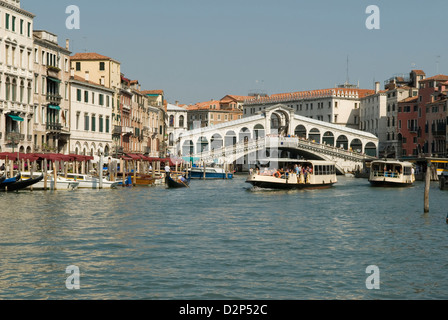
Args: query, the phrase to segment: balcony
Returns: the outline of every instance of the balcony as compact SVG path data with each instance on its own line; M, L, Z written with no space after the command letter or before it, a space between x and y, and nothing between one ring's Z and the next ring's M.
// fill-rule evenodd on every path
M57 123L47 123L46 126L46 131L49 132L60 133L62 130L62 125Z
M122 127L122 134L125 135L133 135L134 133L134 129L131 127Z
M113 135L121 135L122 131L122 127L120 126L114 126L112 132Z
M446 124L442 123L442 124L433 125L431 129L432 129L431 131L433 136L446 136L447 131L446 128Z
M6 138L5 140L11 143L17 143L25 140L25 135L17 132L7 132L6 134Z
M446 136L447 131L445 130L447 129L436 129L432 130L432 135L435 136Z
M47 93L46 97L46 101L50 103L55 105L59 105L62 99L62 96L58 95L60 94L55 94Z
M50 78L51 77L57 78L59 73L61 70L60 68L53 66L47 66L47 74Z

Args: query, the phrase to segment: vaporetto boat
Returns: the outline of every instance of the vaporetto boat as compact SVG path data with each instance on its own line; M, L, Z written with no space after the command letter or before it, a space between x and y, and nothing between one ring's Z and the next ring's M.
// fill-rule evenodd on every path
M372 186L387 187L405 187L412 186L415 181L414 171L412 163L396 160L375 160L371 162L370 171L369 181Z
M251 184L255 187L274 189L314 189L328 188L334 185L337 181L335 162L327 161L313 160L285 159L269 159L269 164L259 169L252 170L246 182Z

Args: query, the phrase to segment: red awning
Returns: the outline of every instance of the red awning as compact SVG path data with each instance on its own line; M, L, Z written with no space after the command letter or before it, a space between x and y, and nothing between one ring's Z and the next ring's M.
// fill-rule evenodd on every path
M142 158L143 156L139 154L133 154L129 153L125 155L133 160L142 160Z

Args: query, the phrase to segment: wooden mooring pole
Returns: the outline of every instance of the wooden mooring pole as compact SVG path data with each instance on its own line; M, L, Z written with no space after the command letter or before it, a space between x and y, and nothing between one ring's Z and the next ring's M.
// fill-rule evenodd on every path
M429 196L431 177L431 162L429 161L427 161L426 175L425 180L424 202L424 213L428 213L429 211Z

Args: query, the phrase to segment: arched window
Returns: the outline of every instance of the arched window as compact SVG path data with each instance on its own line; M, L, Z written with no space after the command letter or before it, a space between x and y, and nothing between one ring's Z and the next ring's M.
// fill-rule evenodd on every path
M8 77L6 78L5 89L5 94L6 100L10 100L11 92L11 85L10 78Z
M14 102L18 101L17 100L17 81L14 79L13 78L12 85L12 95L11 100Z
M180 128L184 127L184 117L182 114L179 118L179 127L182 127Z

